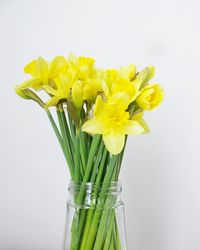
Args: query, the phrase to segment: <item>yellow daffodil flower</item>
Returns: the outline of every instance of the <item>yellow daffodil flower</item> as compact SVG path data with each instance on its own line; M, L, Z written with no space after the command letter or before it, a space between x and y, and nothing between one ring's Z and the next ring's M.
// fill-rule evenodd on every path
M122 93L117 94L112 96L113 97L108 98L107 102L103 101L101 96L97 97L94 109L94 118L85 122L82 127L83 131L93 134L102 134L105 145L109 152L115 155L120 153L124 147L125 137L126 134L130 134L135 135L140 134L144 132L144 128L135 120L131 120L128 112L126 111L128 107L129 103L129 99L127 95Z
M95 71L94 64L95 60L93 58L85 57L77 57L73 54L71 53L68 57L68 61L70 65L71 73L72 74L75 76L75 80L86 80L89 78L94 77L92 76L96 73Z
M52 96L50 100L45 104L46 109L47 108L50 106L56 106L59 102L59 101L63 100L67 100L68 97L73 83L72 82L67 76L63 74L59 74L59 76L58 77L54 79L54 85L56 86L52 87L47 85L43 86L43 88L48 94Z
M95 77L95 78L88 79L84 82L83 87L83 99L86 100L95 101L95 100L97 96L102 90L101 83L99 79Z
M32 88L35 90L41 90L44 85L48 85L52 80L58 76L58 75L64 67L67 67L67 63L66 59L62 56L58 56L53 59L51 63L50 63L41 57L37 58L39 59L34 60L25 66L24 71L32 76L32 79L26 81L16 87L16 89L21 89Z
M158 84L152 84L146 86L142 89L140 94L137 98L136 101L139 106L143 109L146 110L151 110L157 107L162 101L164 97L164 93L160 85Z
M72 99L76 107L76 108L80 109L82 106L84 100L87 100L95 102L95 100L98 94L101 90L101 85L100 81L98 77L97 71L94 67L94 62L95 62L93 58L85 57L77 57L73 54L68 55L68 61L70 66L69 68L69 72L74 82L72 89Z
M91 102L95 102L97 96L102 90L100 80L96 78L92 79L88 79L85 81L83 81L79 80L74 83L72 89L72 98L76 107L79 108L81 108L84 100L85 101L86 100Z
M130 102L134 101L138 95L139 93L139 88L138 90L130 80L135 78L136 71L136 67L135 69L134 65L131 65L120 69L119 71L115 70L107 70L100 75L102 88L106 97L108 98L111 96L121 92L122 93L127 94L128 97Z
M139 94L139 92L137 88L133 85L133 83L126 79L122 78L119 79L114 82L113 83L111 89L111 95L114 95L121 92L122 93L128 94L127 95L128 97L130 102L134 101Z

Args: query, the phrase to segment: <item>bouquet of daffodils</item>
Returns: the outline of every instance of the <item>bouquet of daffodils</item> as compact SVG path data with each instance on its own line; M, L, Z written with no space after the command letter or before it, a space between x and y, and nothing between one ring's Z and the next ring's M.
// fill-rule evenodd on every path
M143 117L144 111L150 111L157 107L163 99L164 94L162 89L159 84L155 83L151 84L148 82L154 77L155 69L153 66L149 66L139 72L135 65L131 64L119 69L104 69L96 68L94 59L86 57L80 57L70 54L67 58L62 56L57 56L50 63L41 57L32 61L24 67L24 72L30 75L30 79L16 86L15 90L18 95L25 99L34 101L40 105L47 114L64 155L73 181L81 184L81 188L76 197L76 204L82 203L85 198L84 191L84 184L89 182L106 185L118 179L127 138L127 135L137 135L149 132L149 128ZM104 224L100 223L101 215L95 217L94 210L90 215L86 214L79 214L79 222L81 217L85 219L84 223L80 223L77 231L73 233L73 224L72 227L72 236L71 249L111 249L109 248L102 248L100 240ZM41 91L46 93L46 100L42 100L40 95ZM51 107L54 107L56 112L53 115ZM101 194L101 198L106 196L105 192ZM96 196L100 195L96 192Z

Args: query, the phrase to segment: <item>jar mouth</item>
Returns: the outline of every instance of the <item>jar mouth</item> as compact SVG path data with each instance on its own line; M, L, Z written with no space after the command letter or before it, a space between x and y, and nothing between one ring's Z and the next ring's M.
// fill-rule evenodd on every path
M79 182L71 180L69 184L69 185L68 189L70 193L76 194L77 193L82 189L87 193L89 194L94 192L101 192L103 189L107 194L121 193L122 189L121 181L105 182L98 183L98 184L94 182Z

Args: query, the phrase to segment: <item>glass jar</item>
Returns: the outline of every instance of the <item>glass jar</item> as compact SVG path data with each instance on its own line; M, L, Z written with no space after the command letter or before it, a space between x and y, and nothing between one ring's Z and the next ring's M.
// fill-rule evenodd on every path
M124 205L121 199L121 194L122 188L120 182L103 183L99 184L90 182L84 183L70 182L69 187L69 199L67 203L67 212L64 236L64 244L63 249L66 250L126 250L127 248L124 212Z

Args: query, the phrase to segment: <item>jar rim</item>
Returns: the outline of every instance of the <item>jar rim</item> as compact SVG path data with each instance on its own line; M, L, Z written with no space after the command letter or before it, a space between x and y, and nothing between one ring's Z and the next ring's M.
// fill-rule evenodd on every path
M79 192L81 188L85 188L84 189L86 193L91 193L95 190L97 191L106 190L107 193L120 193L122 189L121 181L120 180L116 181L106 182L102 182L97 184L96 182L85 182L75 181L71 180L69 183L68 189L70 193L77 193Z

